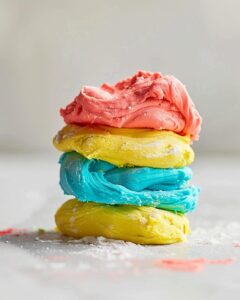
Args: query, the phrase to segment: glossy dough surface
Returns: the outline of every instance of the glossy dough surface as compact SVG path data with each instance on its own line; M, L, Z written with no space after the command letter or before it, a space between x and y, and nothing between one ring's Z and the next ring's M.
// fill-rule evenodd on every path
M194 161L194 153L190 145L190 140L188 136L181 136L169 131L160 131L148 129L137 129L113 128L104 126L92 127L87 126L67 125L56 135L53 141L55 147L59 150L65 152L75 151L90 159L94 158L106 161L120 167L127 166L143 166L157 168L177 168L189 165Z
M94 159L88 160L76 152L65 153L61 156L60 161L61 166L60 171L60 184L65 194L72 195L84 202L92 201L97 203L145 206L150 206L177 212L186 213L192 211L196 206L199 189L194 186L189 186L187 182L192 178L192 173L189 167L182 168L160 169L145 167L119 168L113 165L103 161Z
M73 199L66 202L60 207L55 216L55 219L58 230L64 234L76 238L81 238L87 236L103 236L112 239L117 239L142 244L169 244L184 241L187 235L190 231L188 219L185 216L150 207L124 206L126 205L114 206L94 203L92 202L87 203L81 202L75 199Z

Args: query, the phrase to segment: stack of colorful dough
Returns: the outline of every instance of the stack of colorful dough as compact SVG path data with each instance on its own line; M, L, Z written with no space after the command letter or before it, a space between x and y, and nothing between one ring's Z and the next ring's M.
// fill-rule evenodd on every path
M117 239L142 244L169 244L185 240L190 231L189 222L185 214L195 209L200 188L189 184L192 177L192 172L189 166L194 161L194 153L191 147L192 141L198 139L201 126L201 118L183 84L173 76L163 76L162 74L140 71L135 75L114 85L104 84L99 88L95 87L85 86L81 89L80 94L64 109L59 110L67 126L58 132L53 141L55 147L60 151L64 152L60 158L60 185L65 194L75 197L64 203L57 211L55 219L58 230L64 234L76 238L81 238L87 236L102 236L112 239Z

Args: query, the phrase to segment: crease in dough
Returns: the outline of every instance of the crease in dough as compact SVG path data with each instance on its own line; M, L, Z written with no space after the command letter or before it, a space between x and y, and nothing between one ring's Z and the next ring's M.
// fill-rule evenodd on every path
M197 202L199 191L199 187L191 186L187 183L192 177L192 173L190 167L164 169L143 167L119 168L104 161L93 159L89 160L85 158L77 152L69 152L62 155L60 159L60 184L65 194L73 196L84 202L93 201L99 203L103 203L113 205L127 205L150 206L177 212L186 213L195 209Z

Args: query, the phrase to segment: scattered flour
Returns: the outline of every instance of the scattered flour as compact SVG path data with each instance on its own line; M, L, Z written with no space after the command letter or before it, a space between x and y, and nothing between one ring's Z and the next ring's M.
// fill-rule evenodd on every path
M240 240L240 223L236 222L227 223L223 222L224 223L220 223L213 225L215 226L210 225L202 227L199 227L193 230L190 237L189 242L189 243L194 244L207 244L218 245L222 244L222 245L238 243Z

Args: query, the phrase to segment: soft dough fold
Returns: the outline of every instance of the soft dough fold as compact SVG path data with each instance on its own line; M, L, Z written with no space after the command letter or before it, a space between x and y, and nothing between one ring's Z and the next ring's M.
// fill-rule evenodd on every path
M102 203L114 205L127 205L150 206L177 212L186 213L195 209L197 198L199 191L197 187L188 185L187 181L191 179L192 173L188 167L176 169L161 169L136 167L134 168L118 168L104 161L98 161L93 159L89 160L75 152L63 154L60 160L61 167L60 170L60 184L65 194L72 195L84 202L88 202L92 201L98 203Z
M67 125L57 134L53 141L56 148L64 152L75 151L90 159L94 158L106 161L120 167L127 166L144 166L158 168L174 168L183 167L191 164L194 159L194 153L190 145L190 140L188 136L181 136L169 131L160 131L148 129L138 129L114 128L103 126L93 127L87 126Z
M188 219L184 215L180 215L166 211L150 207L141 207L125 205L115 206L100 204L91 202L89 203L84 203L74 199L72 199L64 203L58 210L55 216L55 220L58 230L64 234L76 238L80 238L88 236L102 236L107 238L128 241L140 244L170 244L178 242L185 241L190 231Z
M197 140L201 127L201 118L194 105L184 85L177 79L173 76L164 76L159 73L152 73L143 71L139 71L138 73L131 77L117 83L115 85L103 84L100 88L96 87L85 86L81 89L80 93L65 109L61 109L60 112L64 119L65 123L70 124L90 125L88 124L105 125L121 128L150 128L158 130L169 130L184 135L190 135L192 140Z

